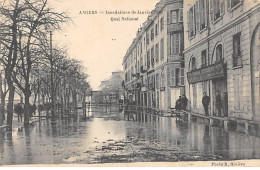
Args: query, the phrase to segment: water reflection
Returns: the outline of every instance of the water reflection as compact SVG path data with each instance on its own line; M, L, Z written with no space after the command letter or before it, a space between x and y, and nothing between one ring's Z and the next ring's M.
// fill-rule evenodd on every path
M142 132L147 133L143 136L150 136L154 140L159 142L167 147L177 148L181 148L187 152L200 152L211 155L218 155L222 157L222 159L228 160L229 159L260 159L260 139L257 137L239 133L232 131L226 131L220 128L207 126L207 125L194 122L189 122L189 123L180 121L173 118L156 116L156 115L143 114L137 117L139 122L143 122L142 117L144 118L144 122L150 126Z
M27 128L13 130L13 133L7 132L1 132L0 141L0 164L44 164L79 163L92 163L92 160L87 157L86 153L94 150L99 147L112 141L122 140L135 142L136 141L144 141L149 142L149 145L158 146L159 148L174 151L179 151L182 153L202 153L206 155L219 155L221 159L229 160L230 159L247 159L260 158L260 139L256 137L233 132L228 132L221 129L194 122L183 122L174 118L164 117L148 114L127 114L116 112L93 112L93 118L82 122L77 119L66 119L58 121L54 124L49 120L39 122L34 126ZM76 162L80 156L81 162ZM139 151L130 151L134 153Z

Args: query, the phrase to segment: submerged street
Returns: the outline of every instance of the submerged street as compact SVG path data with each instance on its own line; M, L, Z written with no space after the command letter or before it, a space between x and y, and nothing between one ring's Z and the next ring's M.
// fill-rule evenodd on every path
M118 108L98 108L89 113L93 117L86 121L80 121L79 119L58 121L54 125L48 120L43 120L34 124L27 128L13 129L13 132L1 132L0 137L0 165L29 164L61 164L74 163L87 164L101 163L144 162L156 162L163 161L168 162L191 161L253 159L260 158L260 138L247 135L232 131L228 132L216 127L209 127L203 124L192 122L182 122L170 117L164 117L153 115L142 115L146 118L141 120L129 120L123 112L116 111Z

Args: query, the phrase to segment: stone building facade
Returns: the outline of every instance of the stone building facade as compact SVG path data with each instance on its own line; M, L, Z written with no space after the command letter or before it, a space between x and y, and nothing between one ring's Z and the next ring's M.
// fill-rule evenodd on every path
M162 110L166 110L175 107L175 103L179 96L184 93L184 71L183 56L182 52L184 48L183 35L184 35L183 28L183 0L161 0L156 6L147 20L137 32L136 36L123 59L123 64L125 76L125 97L131 102L133 102L137 105L145 106L155 108Z
M190 111L205 114L202 103L202 95L205 91L210 98L210 106L209 104L210 115L217 116L216 97L217 90L221 94L222 104L221 112L222 116L226 116L234 118L260 121L259 87L260 52L260 4L259 0L184 0L184 34L185 48L184 52L185 64L185 88L186 95L190 102ZM227 98L223 97L226 92Z

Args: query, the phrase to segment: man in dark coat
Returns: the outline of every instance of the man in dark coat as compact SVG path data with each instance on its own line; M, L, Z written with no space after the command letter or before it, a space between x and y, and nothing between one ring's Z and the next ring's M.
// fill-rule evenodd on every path
M187 105L188 101L188 100L185 95L186 94L183 94L181 100L181 108L182 110L186 110Z
M216 107L218 116L221 117L222 115L221 111L222 107L222 101L221 96L219 92L220 91L217 91L216 98Z
M202 103L205 111L205 115L208 116L209 116L208 108L210 101L209 95L208 97L205 91L203 94Z
M179 96L179 99L177 99L175 107L176 110L180 110L181 108L181 99L182 101L181 96Z

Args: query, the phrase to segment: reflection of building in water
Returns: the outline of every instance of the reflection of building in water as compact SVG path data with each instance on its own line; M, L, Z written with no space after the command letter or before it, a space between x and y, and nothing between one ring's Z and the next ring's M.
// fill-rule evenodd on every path
M177 148L185 152L190 153L195 152L204 153L209 156L216 155L221 156L224 160L233 159L251 159L260 157L260 138L239 133L230 131L226 131L223 129L205 125L195 122L191 122L188 124L184 122L177 121L173 118L157 116L148 115L150 118L141 126L140 122L136 121L131 123L129 127L126 130L126 136L129 138L146 139L155 142L162 147L164 146L168 148L177 149Z
M203 92L206 92L210 97L210 113L216 116L216 92L219 91L223 101L228 100L222 108L222 114L231 117L260 121L260 96L259 85L260 81L259 76L260 67L259 63L260 59L260 55L259 51L260 45L260 23L259 19L260 11L260 6L259 1L233 0L184 0L184 34L185 48L184 52L185 62L185 85L186 95L191 102L190 110L199 113L204 113L203 107L201 102ZM226 91L227 95L226 100L223 96Z

